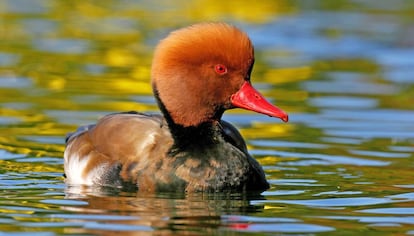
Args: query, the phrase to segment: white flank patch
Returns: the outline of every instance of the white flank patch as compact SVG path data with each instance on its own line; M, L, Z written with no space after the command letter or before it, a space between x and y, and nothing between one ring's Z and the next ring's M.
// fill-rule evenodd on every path
M64 156L64 166L66 178L66 183L73 185L94 185L98 184L101 177L105 172L107 165L103 164L97 166L91 170L89 172L87 175L84 175L86 167L87 167L89 159L88 157L83 157L81 160L78 155L74 155L68 156L68 152L65 151ZM66 150L70 150L72 145L70 143L66 149Z

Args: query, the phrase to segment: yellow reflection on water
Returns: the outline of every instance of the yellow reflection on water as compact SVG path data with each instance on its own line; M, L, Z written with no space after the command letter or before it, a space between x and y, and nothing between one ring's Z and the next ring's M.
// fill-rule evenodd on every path
M268 82L275 84L289 83L296 82L304 80L309 79L312 74L312 68L308 66L301 66L303 67L289 68L271 68L264 73L263 79Z

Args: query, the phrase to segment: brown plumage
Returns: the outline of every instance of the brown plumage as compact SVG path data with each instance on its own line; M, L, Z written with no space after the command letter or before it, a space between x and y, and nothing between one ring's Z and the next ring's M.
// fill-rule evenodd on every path
M245 190L262 191L269 187L261 167L248 153L244 142L238 131L230 124L220 119L225 110L238 107L280 118L287 122L287 114L267 102L250 84L250 74L254 62L253 47L247 35L234 27L223 23L202 23L175 31L159 43L154 54L151 77L155 97L164 116L149 115L133 112L112 114L104 117L95 125L83 127L68 136L65 154L65 171L67 184L105 185L137 187L139 191L241 191Z

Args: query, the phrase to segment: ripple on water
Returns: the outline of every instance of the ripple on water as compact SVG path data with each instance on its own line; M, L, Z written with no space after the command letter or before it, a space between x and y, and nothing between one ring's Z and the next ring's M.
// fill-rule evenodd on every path
M20 60L20 56L16 54L10 53L0 52L0 67L12 66L16 64Z
M335 137L331 137L327 136L329 137L322 137L321 140L322 141L329 143L336 144L348 144L357 145L362 143L366 139L354 138L355 137L349 138Z
M413 62L414 48L382 48L381 50L377 50L375 51L376 55L372 58L374 59L379 63L384 66L385 69L390 68L402 68L400 67L412 68Z
M391 122L389 123L402 122L404 125L413 125L414 115L414 111L407 110L385 109L371 109L355 110L333 109L323 109L322 112L322 118L335 119L339 119L351 121L365 121L368 125L370 121L371 122ZM411 126L412 129L414 126Z
M358 195L364 193L361 191L329 191L325 192L321 192L316 194L311 195L313 196L317 196L330 195Z
M405 200L409 201L407 200L413 201L414 199L414 192L407 192L409 193L404 193L388 196L386 196L392 199L399 199L405 201Z
M272 150L253 150L250 152L254 155L268 155L277 156L283 159L279 164L280 165L304 166L315 165L331 165L342 164L362 166L388 166L391 162L387 161L367 159L353 157L349 156L339 155L333 155L317 153L288 152ZM298 160L290 161L284 161L283 158L288 158L299 158Z
M326 232L336 230L332 227L305 223L301 223L301 220L290 218L266 217L255 217L232 215L222 216L223 223L227 229L238 231L247 232L260 232L283 233L309 233Z
M39 143L48 144L64 144L65 142L63 137L61 136L37 136L33 135L27 136L28 135L24 136L24 139L27 140Z
M136 220L140 219L140 217L136 216L130 216L107 214L51 214L50 216L51 218L60 219L66 219L85 220L90 220L99 221L106 220L117 221Z
M51 173L45 172L41 173L37 172L23 173L25 174L7 172L7 174L0 174L1 179L0 184L1 189L16 190L27 190L27 192L21 192L17 191L17 193L22 194L32 194L32 192L41 189L48 189L50 190L55 189L59 190L64 189L64 184L59 178L63 174L59 173ZM50 191L51 195L52 193L56 195L56 193ZM44 177L46 179L40 179Z
M52 232L45 231L41 231L39 232L13 232L1 233L0 231L0 236L55 236L56 234Z
M301 121L312 127L323 129L325 135L337 138L367 139L378 138L402 138L400 139L414 138L414 112L406 110L384 109L343 110L337 109L323 109L318 117L301 116Z
M46 19L37 19L29 18L31 19L24 20L23 19L22 24L24 27L25 32L32 34L34 36L45 35L49 34L49 35L53 32L55 33L58 28L59 25L58 25L57 21L50 20Z
M290 186L325 186L325 184L320 184L316 183L318 182L317 180L309 179L270 179L267 181L271 184L279 186L285 185Z
M32 86L32 82L29 78L25 77L9 77L1 76L0 74L0 88L27 88L31 86Z
M363 223L387 223L406 224L413 225L414 223L414 216L375 216L371 217L363 216L321 216L317 218L319 218L340 220L346 220L357 221Z
M45 110L44 112L47 116L52 118L61 124L91 124L96 123L97 119L103 115L111 113L110 111L77 111L59 110Z
M257 204L272 203L281 203L299 205L303 205L311 207L339 207L360 206L364 206L381 204L394 202L393 200L386 198L364 197L355 197L351 198L330 198L322 199L300 200L256 200L251 203Z
M118 17L112 16L114 17L110 17L100 18L99 22L93 21L86 21L85 24L79 25L79 30L95 34L106 35L112 35L133 34L137 34L138 25L136 20L132 18L122 17Z
M374 157L391 158L406 158L411 156L411 153L403 153L389 152L377 151L359 150L351 150L353 149L347 151L349 152L356 155L369 156Z
M23 0L4 0L4 3L2 3L2 7L0 9L0 13L4 12L9 14L13 13L32 14L36 14L45 13L48 11L48 7L50 2L49 0L29 0L31 1Z
M264 196L278 196L295 195L299 195L306 192L305 190L278 190L274 191L266 191L263 193L261 194Z
M26 157L26 155L25 154L21 154L13 153L7 151L3 149L0 149L0 160L9 160L18 159Z
M279 223L267 224L251 223L242 225L238 224L234 225L230 225L229 228L239 231L255 232L259 232L282 233L311 233L326 232L333 231L336 229L332 227L313 224L301 223Z
M79 200L65 199L45 199L40 201L40 202L50 204L56 205L71 206L84 206L90 204L86 201Z
M379 208L360 210L356 212L360 212L363 213L382 214L388 214L405 215L414 215L414 208L412 207L403 207L398 208L394 207L395 208L392 207L388 208Z
M396 187L405 188L414 188L414 184L401 184L397 185L393 185Z
M272 140L261 140L257 139L255 140L251 140L250 143L256 146L265 147L279 147L298 148L306 148L319 149L323 149L329 147L329 145L315 143L297 142L282 141Z
M21 162L36 163L46 163L50 165L59 165L63 164L63 159L60 157L24 157L26 158L21 158L15 161L17 162Z
M60 38L62 39L37 39L33 40L33 45L35 49L46 52L64 54L82 54L86 53L89 49L90 45L89 41L80 39L64 39Z
M390 84L383 84L375 83L369 80L364 79L365 74L351 73L345 73L334 72L327 74L333 79L325 81L307 81L302 84L303 88L308 91L318 93L328 93L360 95L390 95L398 93L399 89L396 85ZM359 86L354 86L357 84Z
M124 224L118 223L120 224L112 223L91 222L87 222L83 225L85 229L93 229L109 231L117 231L115 232L124 231L138 231L142 232L155 231L152 227L144 225L136 225Z
M385 74L385 78L388 80L390 80L396 83L407 84L413 84L414 82L414 75L413 77L414 72L414 68L410 65L402 68L395 68L387 70L386 70Z
M322 97L317 97L308 99L308 102L312 105L317 107L343 109L362 109L375 108L378 104L378 100L373 98L360 97L356 96L320 96Z

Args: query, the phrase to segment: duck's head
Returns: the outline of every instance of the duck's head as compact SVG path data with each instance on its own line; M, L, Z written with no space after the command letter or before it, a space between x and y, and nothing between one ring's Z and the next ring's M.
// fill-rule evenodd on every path
M201 23L177 30L171 33L159 43L155 51L151 73L153 89L159 104L164 113L176 124L186 127L199 125L206 122L214 122L219 120L225 110L238 107L279 118L284 121L288 121L288 116L285 112L266 101L264 97L250 85L250 76L254 62L254 52L252 44L247 35L235 27L224 23Z

